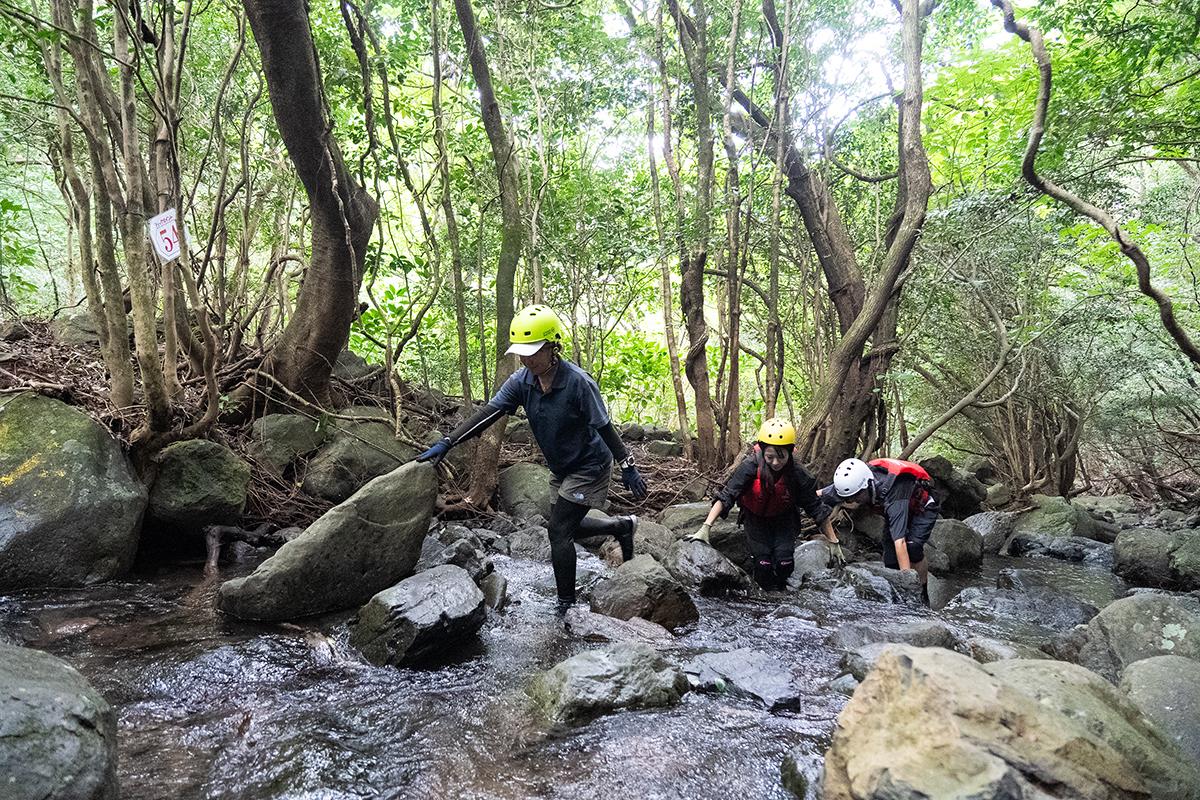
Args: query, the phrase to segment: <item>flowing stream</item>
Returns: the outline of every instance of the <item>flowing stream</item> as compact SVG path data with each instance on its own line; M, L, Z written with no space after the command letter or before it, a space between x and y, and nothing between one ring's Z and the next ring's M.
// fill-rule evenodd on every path
M663 652L680 663L703 651L753 647L789 665L805 696L800 712L767 713L752 701L690 692L677 708L615 713L577 727L553 728L532 715L522 691L534 673L596 643L580 640L552 613L553 586L549 564L493 555L497 570L509 579L510 606L492 613L477 638L448 661L417 670L367 665L346 643L350 612L286 625L259 626L232 621L213 610L216 582L203 582L198 564L138 574L129 582L75 590L47 590L0 597L0 639L49 651L79 669L118 711L121 798L227 798L240 800L366 798L790 798L779 779L783 755L797 745L818 764L846 698L826 687L838 675L841 653L825 645L828 635L846 621L915 619L938 615L964 636L982 634L1040 645L1052 632L1029 624L862 601L848 591L776 593L740 600L696 598L702 619ZM1001 570L1017 568L1024 583L1050 586L1101 607L1124 590L1107 569L1052 560L988 557L980 571L932 583L931 598L938 609L965 586L995 586ZM222 580L250 570L250 565L222 571Z

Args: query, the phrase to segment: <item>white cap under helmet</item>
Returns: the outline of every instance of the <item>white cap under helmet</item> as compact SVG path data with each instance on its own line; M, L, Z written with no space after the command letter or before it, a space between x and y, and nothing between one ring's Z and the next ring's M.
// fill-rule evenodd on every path
M869 466L861 460L856 458L849 458L839 464L834 473L833 483L836 493L843 498L850 497L865 489L869 488L873 482L874 476Z

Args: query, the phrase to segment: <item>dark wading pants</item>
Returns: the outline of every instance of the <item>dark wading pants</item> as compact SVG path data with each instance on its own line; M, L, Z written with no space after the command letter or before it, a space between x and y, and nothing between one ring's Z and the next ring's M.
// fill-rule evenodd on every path
M796 512L786 512L774 517L761 517L749 512L744 512L741 519L754 562L754 578L763 589L785 589L788 579L794 570L794 555L796 536L800 521Z
M585 518L590 506L572 502L558 495L551 509L548 531L551 548L551 558L559 601L574 602L576 593L576 554L574 540L584 538L607 535L616 536L625 531L626 520L618 518L602 520Z

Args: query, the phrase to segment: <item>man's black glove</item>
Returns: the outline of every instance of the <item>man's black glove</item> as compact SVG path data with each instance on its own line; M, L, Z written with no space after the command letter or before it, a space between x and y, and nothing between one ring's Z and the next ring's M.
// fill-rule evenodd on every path
M636 466L631 463L621 468L622 480L625 486L631 493L635 500L643 500L647 495L647 486Z
M416 462L431 462L436 467L445 457L452 445L451 441L448 437L442 439L416 458Z

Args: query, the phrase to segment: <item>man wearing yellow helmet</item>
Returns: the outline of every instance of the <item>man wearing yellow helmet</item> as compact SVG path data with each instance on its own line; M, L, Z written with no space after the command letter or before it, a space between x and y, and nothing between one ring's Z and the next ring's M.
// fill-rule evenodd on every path
M612 534L619 542L624 560L632 559L637 516L599 520L585 517L589 509L605 505L614 460L620 464L623 483L636 500L646 497L646 485L611 422L595 381L582 369L561 355L566 332L555 311L544 305L529 306L513 316L508 354L517 354L523 366L512 375L482 409L416 459L438 464L453 445L475 436L502 417L524 407L533 434L552 473L551 486L556 492L548 526L560 613L575 602L576 557L574 539Z
M829 519L830 509L817 498L815 479L794 461L795 428L786 420L775 418L765 421L759 429L756 441L747 457L740 463L716 498L704 523L689 539L708 542L712 525L718 517L725 517L735 502L740 506L739 522L744 528L754 563L753 570L756 581L765 589L784 589L794 568L794 552L796 536L800 526L798 511L802 510L821 526L825 537L831 542L838 542Z

